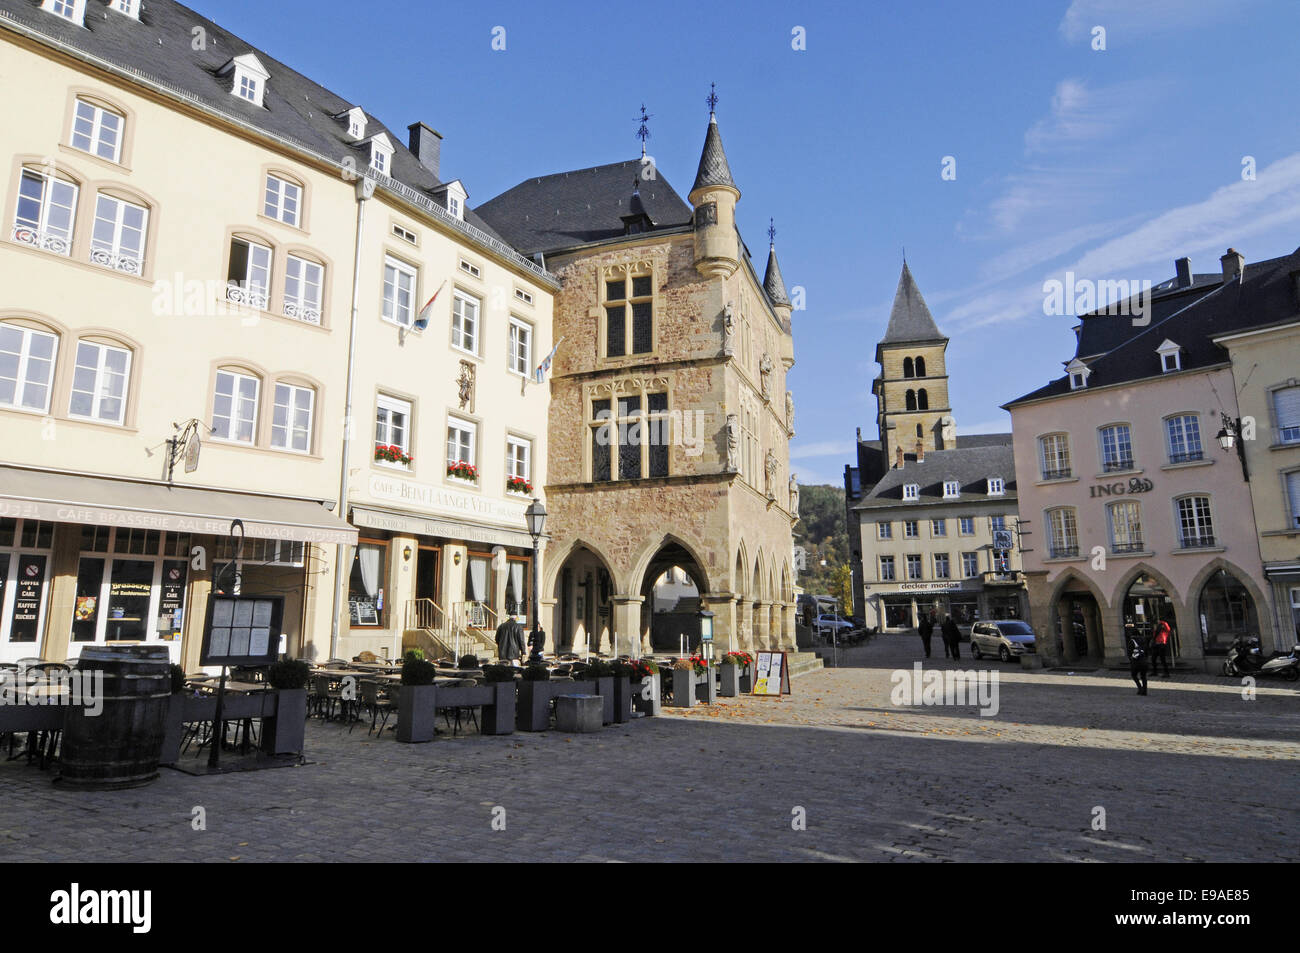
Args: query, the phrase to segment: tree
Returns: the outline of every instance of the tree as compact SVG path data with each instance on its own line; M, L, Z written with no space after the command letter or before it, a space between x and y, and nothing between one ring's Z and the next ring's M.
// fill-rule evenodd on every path
M795 544L804 547L807 559L806 568L799 575L799 584L810 594L837 594L834 588L834 575L837 569L849 564L849 541L846 526L845 499L843 488L826 485L804 485L800 484L800 518L793 528ZM850 600L842 604L848 611L852 612L851 583L849 587Z
M853 615L853 587L851 566L847 563L843 563L835 568L832 574L829 594L839 600L842 614Z

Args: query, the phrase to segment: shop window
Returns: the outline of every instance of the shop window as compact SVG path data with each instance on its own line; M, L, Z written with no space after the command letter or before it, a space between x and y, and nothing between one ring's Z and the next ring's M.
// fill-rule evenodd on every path
M1237 638L1257 636L1259 628L1253 602L1246 588L1236 577L1221 568L1214 573L1202 588L1199 600L1199 617L1201 621L1203 650L1206 655L1224 655ZM1279 648L1291 648L1284 642Z
M507 563L507 572L504 614L515 616L527 626L531 603L529 589L531 582L531 569L529 560L509 559Z
M361 541L356 548L349 580L349 602L350 624L354 627L382 627L384 623L384 586L387 543L381 542L371 542Z

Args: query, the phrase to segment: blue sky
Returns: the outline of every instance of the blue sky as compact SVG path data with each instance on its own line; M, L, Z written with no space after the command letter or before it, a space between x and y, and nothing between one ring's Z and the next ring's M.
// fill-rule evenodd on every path
M1059 375L1073 348L1072 317L1044 315L1043 281L1055 278L1166 280L1177 257L1190 255L1194 272L1213 272L1230 244L1254 262L1300 247L1300 4L1293 0L1012 0L983 2L843 3L469 4L345 3L332 0L194 0L196 9L398 128L421 119L443 133L443 173L465 181L471 208L527 177L636 157L636 117L643 101L652 115L650 149L660 171L684 196L693 178L705 130L709 82L718 83L720 128L741 196L738 221L761 272L771 216L787 285L805 288L807 309L795 314L797 434L790 464L804 483L839 482L858 426L874 437L874 343L882 335L901 265L902 248L949 346L952 405L960 433L1011 429L1001 404ZM945 155L956 161L956 179L940 178ZM492 50L493 29L505 27L505 51ZM794 28L804 27L807 49L792 49ZM1105 28L1105 50L1093 50L1095 26ZM1253 157L1255 177L1243 179L1244 157Z

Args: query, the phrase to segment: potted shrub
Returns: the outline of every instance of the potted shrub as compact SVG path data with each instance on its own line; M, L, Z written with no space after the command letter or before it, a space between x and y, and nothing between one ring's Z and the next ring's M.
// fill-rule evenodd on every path
M611 678L613 689L613 723L624 723L630 720L632 705L632 685L631 680L636 671L632 663L625 661L617 661L610 664Z
M482 707L481 726L481 733L486 735L507 734L514 733L516 722L516 670L512 665L486 665L483 670L485 684L494 690L494 704Z
M689 708L693 706L695 701L696 665L692 659L686 658L676 660L673 665L673 673L672 684L673 688L671 706Z
M457 462L448 464L446 470L447 476L467 481L467 482L476 483L478 479L477 467L465 461L459 461Z
M434 681L436 674L435 665L422 658L416 658L408 656L402 666L397 731L397 741L407 743L418 743L431 741L435 735L436 705Z
M716 674L713 667L705 657L699 655L695 655L690 658L696 678L696 700L703 704L716 704L717 696Z
M543 665L530 665L524 667L518 689L516 708L516 728L522 731L543 731L549 729L550 711L550 671Z
M396 445L375 445L374 458L377 461L390 463L408 467L413 461L413 457Z
M723 657L719 666L721 685L719 693L725 697L735 697L742 693L741 681L742 675L746 675L752 663L752 656L745 652L728 652Z
M651 659L635 659L628 664L634 669L631 682L632 704L634 710L644 716L656 716L661 713L662 697L661 674L657 663Z
M529 481L523 478L511 476L506 480L506 488L508 492L531 495L533 491L533 486Z
M263 719L262 749L269 754L301 754L304 746L307 699L307 686L310 675L310 666L305 660L289 659L275 662L267 669L266 680L276 691L276 716Z

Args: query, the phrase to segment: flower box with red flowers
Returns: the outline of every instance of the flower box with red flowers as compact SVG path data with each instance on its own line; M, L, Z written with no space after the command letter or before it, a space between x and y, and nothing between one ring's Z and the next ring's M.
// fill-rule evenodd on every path
M409 466L413 461L413 457L397 446L376 444L373 458L377 461Z
M507 491L522 494L531 494L533 491L533 486L528 480L518 477L508 477L506 487Z
M446 470L447 476L467 481L476 483L478 479L477 467L464 461L460 461L453 463L449 463Z

